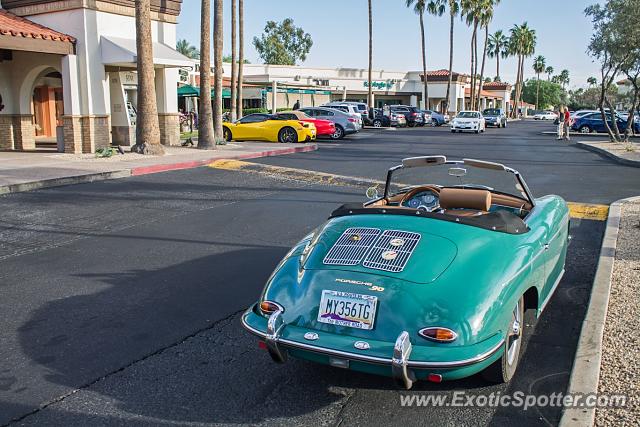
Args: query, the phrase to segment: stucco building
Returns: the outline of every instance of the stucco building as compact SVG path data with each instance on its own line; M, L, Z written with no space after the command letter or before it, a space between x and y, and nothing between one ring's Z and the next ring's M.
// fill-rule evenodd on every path
M0 149L19 150L32 150L41 141L57 141L69 153L89 153L112 142L131 146L135 141L135 110L137 91L134 0L0 0L0 105ZM179 144L177 93L178 67L192 67L192 62L175 51L177 19L180 13L182 0L152 0L152 25L156 88L162 141L166 144Z

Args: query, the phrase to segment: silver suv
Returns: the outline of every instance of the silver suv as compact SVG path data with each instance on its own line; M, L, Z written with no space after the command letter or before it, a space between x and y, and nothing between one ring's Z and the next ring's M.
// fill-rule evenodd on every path
M331 136L331 139L337 140L343 138L347 135L357 133L361 128L358 119L354 117L350 114L340 110L328 107L304 107L299 110L315 119L327 120L331 121L335 124L336 130Z

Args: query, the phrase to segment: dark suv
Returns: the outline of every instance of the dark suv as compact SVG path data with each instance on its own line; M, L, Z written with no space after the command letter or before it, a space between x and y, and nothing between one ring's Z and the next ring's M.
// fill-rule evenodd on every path
M416 107L401 105L391 105L390 108L391 112L396 113L403 114L406 119L408 127L425 126L424 116L420 109Z

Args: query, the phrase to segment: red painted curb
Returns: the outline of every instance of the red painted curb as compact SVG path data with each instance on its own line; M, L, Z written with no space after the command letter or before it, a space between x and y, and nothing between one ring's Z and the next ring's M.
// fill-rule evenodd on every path
M318 145L310 145L308 146L269 150L260 152L232 155L219 158L215 157L214 158L168 164L163 164L131 168L131 176L137 176L157 173L176 170L190 169L205 166L217 160L236 160L257 158L282 155L304 152L314 151L318 149Z

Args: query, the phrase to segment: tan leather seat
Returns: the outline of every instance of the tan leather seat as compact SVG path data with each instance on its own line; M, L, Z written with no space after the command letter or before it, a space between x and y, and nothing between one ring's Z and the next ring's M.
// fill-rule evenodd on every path
M444 209L446 214L461 216L471 216L489 212L492 202L492 195L488 190L474 189L450 188L444 188L440 191L439 198L440 208Z

